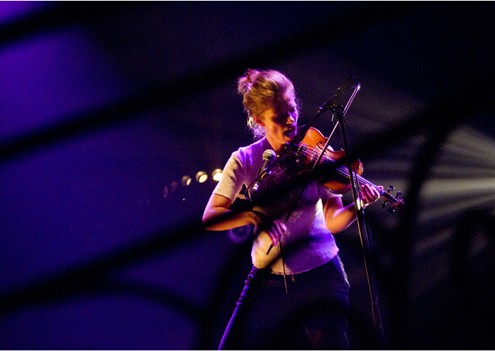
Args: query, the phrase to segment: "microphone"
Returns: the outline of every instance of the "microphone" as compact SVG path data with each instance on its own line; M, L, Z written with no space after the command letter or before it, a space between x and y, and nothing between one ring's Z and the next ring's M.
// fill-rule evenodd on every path
M263 153L262 157L263 159L263 163L260 169L259 170L257 178L252 188L252 191L256 192L259 188L261 181L271 167L274 161L275 161L277 157L276 152L270 149L266 149Z

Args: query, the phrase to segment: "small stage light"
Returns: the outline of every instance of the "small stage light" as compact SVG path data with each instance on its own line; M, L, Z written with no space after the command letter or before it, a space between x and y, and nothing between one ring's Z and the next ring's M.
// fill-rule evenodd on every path
M212 179L217 182L220 181L220 180L222 176L222 170L220 169L215 169L212 173Z
M208 177L207 173L203 171L198 171L195 177L195 178L198 183L205 183L208 178Z
M166 184L163 189L163 198L167 198L169 194L169 188Z
M185 175L181 178L181 182L182 186L186 187L190 185L192 181L192 179L189 175Z

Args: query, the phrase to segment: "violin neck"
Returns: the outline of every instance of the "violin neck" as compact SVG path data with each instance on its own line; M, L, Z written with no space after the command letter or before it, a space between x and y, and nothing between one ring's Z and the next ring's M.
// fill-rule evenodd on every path
M384 191L376 185L370 181L361 176L357 174L355 174L355 176L360 186L361 185L366 184L376 189L380 192L380 195L383 195Z
M394 196L389 192L388 192L369 181L359 175L356 174L358 181L360 185L365 184L367 184L375 188L380 194L380 196L389 201L393 204L399 206L403 205L403 201L399 199L400 198Z
M367 184L368 185L373 187L377 189L380 193L382 196L383 191L376 185L370 181L366 179L360 175L355 171L353 171L356 180L358 181L359 185ZM349 179L350 172L348 167L343 165L341 165L335 168L338 174L346 179ZM325 162L329 164L333 164L336 162L334 161L329 161L331 162Z

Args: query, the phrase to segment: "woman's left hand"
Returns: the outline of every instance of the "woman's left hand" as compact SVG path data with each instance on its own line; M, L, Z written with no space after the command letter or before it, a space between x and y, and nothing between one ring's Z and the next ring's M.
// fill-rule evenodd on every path
M380 191L384 191L383 190L383 186L379 186L375 187L368 184L363 184L361 187L360 196L364 206L366 206L377 201L380 197ZM381 189L379 191L377 188Z

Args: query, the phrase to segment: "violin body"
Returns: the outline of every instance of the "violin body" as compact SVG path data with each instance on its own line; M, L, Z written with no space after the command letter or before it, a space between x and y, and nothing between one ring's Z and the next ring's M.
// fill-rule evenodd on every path
M306 150L301 153L307 156L306 162L311 166L318 162L317 168L319 169L320 182L327 188L336 193L342 194L350 190L351 186L349 178L336 171L336 169L345 156L345 151L342 149L335 151L327 148L319 161L318 158L323 150L327 141L327 140L320 131L312 127L308 129L308 130L305 136L299 145L300 148L306 148ZM361 160L354 160L352 166L354 171L359 175L363 174L364 169ZM308 150L314 150L309 153Z

